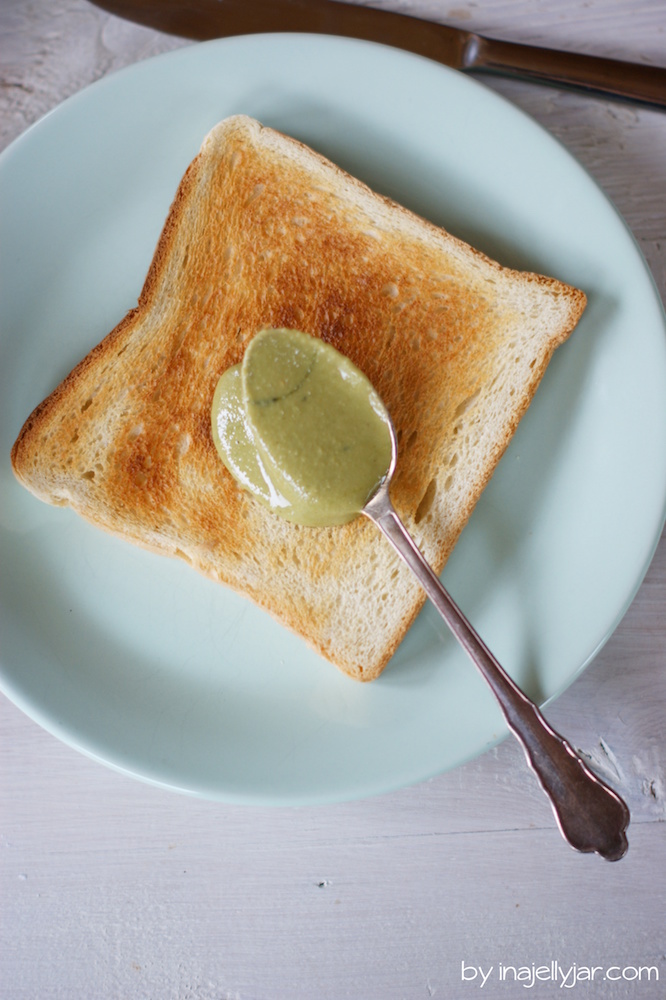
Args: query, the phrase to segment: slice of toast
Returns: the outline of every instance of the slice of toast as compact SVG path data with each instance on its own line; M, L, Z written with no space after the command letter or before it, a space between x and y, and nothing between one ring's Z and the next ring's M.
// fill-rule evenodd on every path
M363 517L338 528L304 528L278 518L240 489L220 461L211 437L211 401L220 373L240 360L251 337L263 326L298 328L323 338L347 355L371 380L389 409L400 437L399 463L392 491L394 504L434 569L440 571L534 394L554 350L572 331L585 306L584 293L550 278L508 270L443 231L376 193L307 147L242 115L224 120L210 132L179 185L137 305L28 418L11 452L16 477L42 501L70 506L94 524L153 551L180 557L213 580L232 586L267 610L350 676L364 681L378 677L423 604L423 592L373 525Z

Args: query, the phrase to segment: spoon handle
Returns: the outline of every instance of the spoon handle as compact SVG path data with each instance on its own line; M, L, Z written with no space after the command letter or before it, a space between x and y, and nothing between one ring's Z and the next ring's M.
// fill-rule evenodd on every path
M625 832L629 822L629 811L624 801L591 771L566 740L553 730L534 703L523 693L502 667L451 598L423 556L390 503L387 490L380 490L365 507L364 512L379 528L414 574L456 638L471 658L497 698L509 727L523 746L527 760L549 798L561 833L573 848L582 852L596 852L609 861L621 859L629 848Z

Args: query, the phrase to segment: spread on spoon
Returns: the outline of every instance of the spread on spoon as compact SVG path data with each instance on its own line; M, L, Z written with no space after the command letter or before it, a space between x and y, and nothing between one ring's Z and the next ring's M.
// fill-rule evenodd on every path
M343 524L357 516L386 474L392 457L388 414L370 382L351 361L326 342L297 330L269 329L260 331L251 342L241 363L227 370L218 381L212 408L213 439L225 465L241 485L287 520L309 526Z

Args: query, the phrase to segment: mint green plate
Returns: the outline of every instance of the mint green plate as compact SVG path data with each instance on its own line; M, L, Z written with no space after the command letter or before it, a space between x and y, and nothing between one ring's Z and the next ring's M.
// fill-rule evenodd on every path
M364 687L346 678L243 598L207 581L179 562L158 558L95 530L69 511L43 505L18 486L10 470L9 450L27 414L112 327L135 302L178 181L208 129L228 114L245 112L308 143L375 187L507 264L548 273L583 287L590 306L572 339L558 351L541 388L444 572L446 586L517 681L540 703L560 693L589 662L620 621L650 562L663 522L666 491L666 341L663 312L645 264L626 226L589 176L553 138L518 110L475 81L428 61L380 46L328 37L268 35L213 41L151 59L105 79L67 101L22 136L0 157L1 404L1 687L18 706L58 738L112 767L166 787L232 803L289 804L340 801L389 790L433 776L480 753L506 733L499 712L469 663L429 609L424 611L380 679Z

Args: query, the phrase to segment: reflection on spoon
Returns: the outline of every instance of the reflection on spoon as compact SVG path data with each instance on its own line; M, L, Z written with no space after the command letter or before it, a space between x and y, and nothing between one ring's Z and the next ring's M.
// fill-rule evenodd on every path
M453 601L417 547L390 502L389 487L398 459L396 435L389 415L369 381L351 362L329 345L297 330L264 330L252 340L241 363L220 378L213 406L213 435L223 460L238 481L278 514L294 522L309 525L341 524L362 513L375 523L413 573L498 700L508 726L521 743L529 763L550 800L560 831L571 846L580 852L597 852L607 860L618 860L626 854L629 811L624 801L588 768L570 745L549 726L537 707L510 678Z

